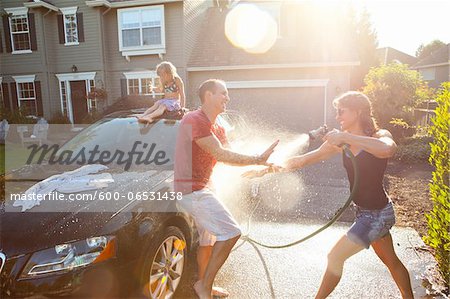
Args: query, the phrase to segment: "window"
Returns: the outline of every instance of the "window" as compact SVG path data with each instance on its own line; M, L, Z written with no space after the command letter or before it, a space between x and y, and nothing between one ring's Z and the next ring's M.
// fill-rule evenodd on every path
M165 53L164 8L161 4L157 6L150 6L138 8L122 9L118 10L119 49L122 51L124 56Z
M68 106L67 94L66 81L60 81L61 100L61 111L64 117L70 117L70 114Z
M35 75L28 75L26 76L13 76L14 81L15 79L16 85L18 102L18 106L25 111L26 115L37 115L37 105L35 87L34 80L35 82Z
M431 81L435 80L435 68L423 68L425 69L420 69L419 71L423 78L423 80L427 81Z
M64 35L65 41L65 45L78 45L79 43L78 31L77 20L77 7L69 7L65 8L60 8L61 12L63 13Z
M10 15L9 19L11 44L13 53L27 53L31 52L31 45L29 23L28 14L28 9L24 7L22 8L6 8L5 11Z
M161 93L156 93L155 88L160 85L158 76L157 78L156 72L153 71L149 72L134 72L124 73L127 80L127 95L151 95L154 97L157 95L161 95Z
M96 98L92 98L94 99L89 98L88 101L88 110L89 112L96 111L97 109L97 103L98 99ZM93 90L95 88L95 84L94 80L89 80L88 84L89 84L88 92L89 90L89 92Z
M276 23L278 27L277 28L277 32L278 36L276 37L281 37L281 15L280 17L281 11L281 3L279 2L265 2L260 5L261 9L269 14L273 19Z
M1 108L5 107L4 103L3 94L2 77L0 77L0 78L0 106Z

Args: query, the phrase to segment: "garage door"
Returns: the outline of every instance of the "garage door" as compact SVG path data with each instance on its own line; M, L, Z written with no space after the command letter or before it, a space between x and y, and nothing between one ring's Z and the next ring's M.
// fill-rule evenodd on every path
M229 89L231 101L228 105L228 109L233 109L238 111L242 114L253 124L267 128L278 128L276 129L298 132L306 132L324 124L324 109L325 87L296 87L294 88L267 88Z

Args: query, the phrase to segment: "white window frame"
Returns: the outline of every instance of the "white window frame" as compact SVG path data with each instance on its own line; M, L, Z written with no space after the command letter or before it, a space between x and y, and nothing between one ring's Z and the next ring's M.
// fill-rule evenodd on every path
M146 71L142 72L125 72L123 73L126 79L127 85L127 95L131 95L129 93L129 80L137 79L138 81L139 93L138 95L150 95L154 98L159 95L163 95L163 93L156 93L153 88L151 93L147 94L143 94L142 91L142 79L150 79L152 82L152 86L156 87L156 83L155 80L160 77L158 77L156 71Z
M4 108L5 105L3 95L2 77L0 75L0 108Z
M62 11L63 17L63 24L64 32L65 44L63 45L68 46L79 45L78 23L77 16L77 11L78 7L66 7L64 8L60 8L61 13ZM74 15L76 26L76 35L77 41L75 42L68 42L67 31L66 16L68 16L69 15Z
M17 7L15 8L6 8L4 9L9 16L8 19L10 34L10 35L12 54L23 54L32 53L31 46L31 37L29 20L28 15L28 8L26 7ZM25 17L27 21L27 27L28 29L26 33L28 34L29 44L30 48L26 50L15 50L14 47L14 42L12 26L12 17L16 17L14 16L25 16ZM21 33L25 33L25 30L24 32L20 32Z
M135 8L117 9L117 17L119 41L119 50L123 56L132 56L154 54L166 54L165 35L165 22L164 5L150 5L152 6L133 7ZM140 12L144 10L159 10L161 13L161 45L144 45L132 47L123 47L122 29L122 25L121 21L123 12L136 11ZM142 44L142 27L140 24L140 38Z
M12 76L16 84L16 89L18 104L19 109L21 106L21 102L24 101L29 101L34 100L36 115L37 113L37 97L36 92L35 79L36 75L26 75L22 76ZM21 98L21 91L20 84L22 84L23 83L32 83L33 85L34 98Z

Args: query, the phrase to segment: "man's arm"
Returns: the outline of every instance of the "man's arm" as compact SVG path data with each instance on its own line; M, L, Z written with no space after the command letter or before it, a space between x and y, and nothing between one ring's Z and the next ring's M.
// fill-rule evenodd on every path
M202 149L214 156L216 160L225 163L239 165L265 165L267 160L272 153L275 147L278 143L278 141L271 145L265 152L260 155L254 156L245 155L237 153L223 147L219 140L213 135L197 139L195 141Z

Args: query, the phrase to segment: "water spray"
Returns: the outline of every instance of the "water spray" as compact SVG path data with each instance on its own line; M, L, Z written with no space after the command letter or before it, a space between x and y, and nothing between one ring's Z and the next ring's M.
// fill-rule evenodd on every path
M255 240L249 237L249 232L247 235L243 235L241 238L244 242L247 241L252 243L266 248L275 249L287 248L296 245L305 241L313 237L329 227L336 222L348 207L357 193L359 186L359 170L357 166L355 157L349 148L349 144L343 144L339 146L343 148L343 152L350 158L354 172L355 181L350 195L347 200L344 204L335 214L328 222L318 229L306 236L296 241L287 244L279 245L268 245ZM325 125L322 126L308 133L310 140L313 140L324 137L328 131L328 127ZM250 231L250 225L251 219L253 215L259 204L259 201L251 213L247 223L248 231Z

